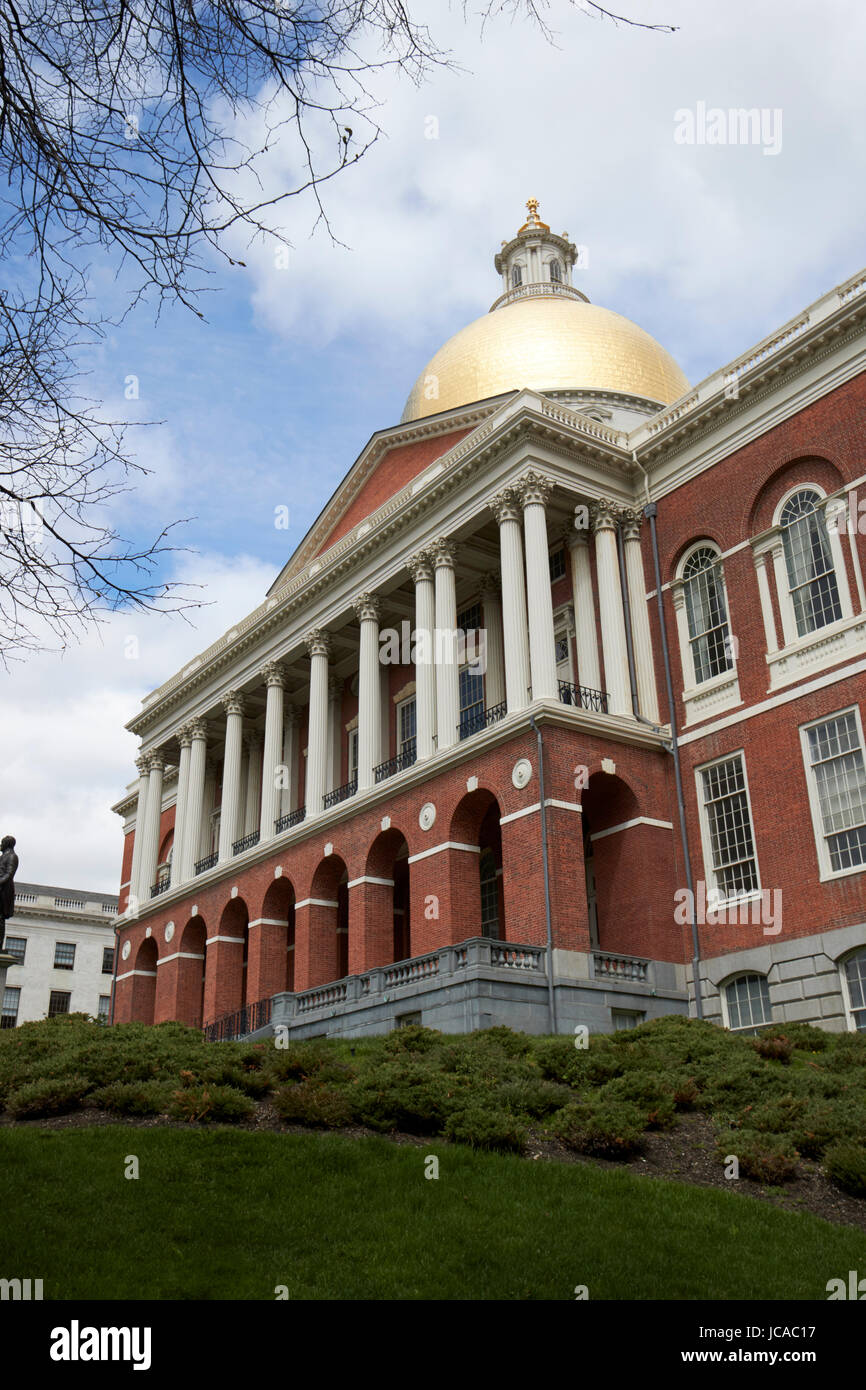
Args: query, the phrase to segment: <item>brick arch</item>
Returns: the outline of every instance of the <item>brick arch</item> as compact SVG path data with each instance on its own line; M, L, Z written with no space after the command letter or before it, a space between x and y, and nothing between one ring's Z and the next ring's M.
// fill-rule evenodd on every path
M350 939L349 973L360 973L374 967L409 958L412 954L409 846L407 838L399 828L392 827L376 835L368 850L363 879L353 885L350 897L353 927Z
M263 897L258 921L250 929L250 944L248 974L248 992L251 1000L269 998L275 994L294 989L295 972L296 892L293 882L287 875L272 880Z
M234 897L226 902L219 916L217 929L209 935L206 956L204 1023L209 1023L240 1009L248 1002L246 984L249 931L249 914L246 902L242 897Z
M322 858L312 875L308 897L296 908L296 961L295 989L300 990L316 987L342 978L348 973L350 926L354 929L351 919L347 867L341 856L333 854Z
M155 1021L158 951L156 940L152 936L143 938L136 952L133 967L133 981L131 1015L133 1020L151 1024Z
M207 929L205 920L199 915L189 917L178 937L176 948L179 956L175 976L175 1003L172 1016L193 1027L202 1027L204 1017L204 1002L207 953Z
M462 797L452 813L449 830L449 839L458 843L477 844L482 824L491 807L495 805L499 812L499 804L493 792L485 788L479 788Z
M486 788L479 788L460 799L451 817L449 838L457 848L450 851L450 896L452 907L452 924L451 939L455 941L486 934L482 917L482 895L490 893L487 879L497 879L497 935L503 939L506 934L506 899L502 860L501 809L495 794ZM488 902L487 929L490 933L490 906Z
M710 545L721 553L726 548L720 535L709 530L705 529L693 535L679 545L673 553L667 568L667 581L675 580L679 568L685 555L702 544Z
M810 482L819 484L827 494L833 493L843 485L844 479L840 470L832 461L822 456L811 455L792 458L779 465L761 485L744 517L744 536L754 536L769 528L773 523L773 513L781 497L793 487Z

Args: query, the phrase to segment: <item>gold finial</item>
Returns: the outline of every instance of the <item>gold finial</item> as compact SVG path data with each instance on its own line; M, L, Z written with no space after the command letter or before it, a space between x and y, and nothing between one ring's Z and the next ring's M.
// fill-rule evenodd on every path
M538 214L539 200L534 197L530 197L527 201L526 206L529 213L530 220L534 221L538 220L537 215Z

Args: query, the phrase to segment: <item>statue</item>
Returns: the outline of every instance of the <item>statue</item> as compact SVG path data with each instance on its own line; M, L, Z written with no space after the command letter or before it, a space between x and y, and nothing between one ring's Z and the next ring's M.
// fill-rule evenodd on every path
M16 842L15 837L7 835L0 842L0 950L2 952L5 938L6 921L14 915L14 876L17 870L19 861L14 849Z

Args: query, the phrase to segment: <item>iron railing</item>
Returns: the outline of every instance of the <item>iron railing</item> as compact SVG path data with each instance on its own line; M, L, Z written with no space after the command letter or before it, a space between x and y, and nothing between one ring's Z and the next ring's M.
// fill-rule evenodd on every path
M153 899L166 892L171 887L171 879L167 877L152 886L150 890L150 897Z
M258 1030L270 1022L272 1011L272 998L268 997L225 1015L207 1025L203 1030L206 1041L216 1042L236 1039Z
M504 718L507 712L507 703L503 701L485 710L481 707L474 707L461 713L460 720L458 727L459 738L463 740L470 737Z
M559 698L562 703L604 714L608 714L608 701L609 697L606 691L575 685L569 682L559 681Z
M331 808L352 797L357 792L357 776L345 784L324 794L323 805L326 810Z
M236 855L258 844L260 837L260 831L256 830L246 835L237 841L233 843L233 854Z
M374 770L374 777L377 784L383 781L413 765L416 761L417 755L417 743L415 738L407 741L402 751L394 757L376 766Z
M279 833L285 830L293 827L303 822L305 818L306 810L305 806L301 806L295 810L277 818L275 822L275 832Z
M214 851L209 855L195 863L195 875L199 875L217 864L219 857L218 851Z

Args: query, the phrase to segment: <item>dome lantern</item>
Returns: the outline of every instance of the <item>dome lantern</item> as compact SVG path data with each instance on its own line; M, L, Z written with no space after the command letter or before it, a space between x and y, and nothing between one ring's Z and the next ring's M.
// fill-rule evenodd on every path
M587 297L573 286L572 270L577 258L577 249L564 232L561 236L551 233L550 226L539 219L539 200L531 196L526 203L528 218L511 241L503 243L493 262L502 279L502 293L491 307L491 312L511 303L516 299L539 295L561 295L586 301Z

